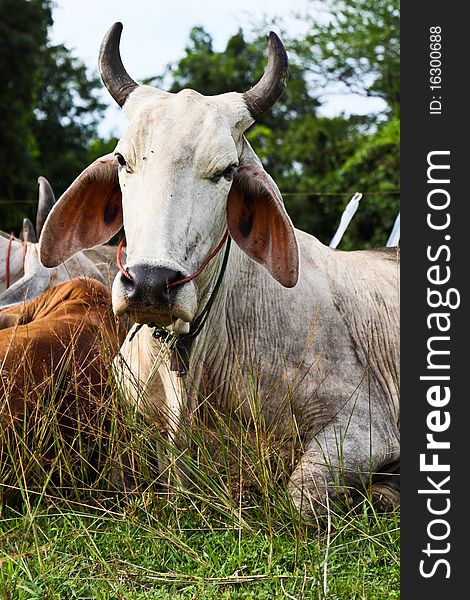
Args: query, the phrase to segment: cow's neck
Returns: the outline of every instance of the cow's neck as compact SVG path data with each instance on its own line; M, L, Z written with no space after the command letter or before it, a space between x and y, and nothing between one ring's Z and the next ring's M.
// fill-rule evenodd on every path
M286 333L276 329L283 321L275 316L285 313L283 289L272 278L264 268L250 259L246 255L233 241L227 268L206 322L197 338L193 340L189 360L189 370L183 377L170 370L170 353L166 353L166 364L161 367L166 378L172 373L172 384L166 387L169 391L187 399L182 403L186 406L196 406L200 394L216 392L222 396L227 392L234 369L238 376L240 366L251 365L250 361L264 358L256 354L260 336L264 339L272 338L274 344ZM198 281L198 308L196 318L204 308L213 288L222 264L223 255L219 254L213 261ZM314 238L308 238L313 251L310 260L310 266L315 270L321 270L320 266L331 251ZM163 357L161 351L161 341L153 339L152 354L159 364ZM253 328L258 330L257 335L249 335Z
M189 378L193 384L199 380L201 370L209 371L218 378L220 370L225 371L227 354L229 350L229 331L234 325L230 313L234 303L244 303L257 294L257 289L246 289L241 283L248 278L256 282L258 278L256 274L264 269L247 257L232 240L230 252L226 268L212 303L209 314L201 331L192 344L190 358L191 373ZM197 315L201 314L213 292L217 280L221 271L224 255L220 254L205 274L204 280L199 282L199 298Z
M212 311L220 312L216 306L220 291L223 293L223 282L230 255L231 240L229 236L225 242L220 244L222 252L216 251L211 259L212 264L206 268L198 275L198 308L187 332L175 334L169 332L168 328L154 327L152 336L156 339L163 342L168 349L169 369L178 376L185 376L189 369L190 359L195 340L202 332L211 316ZM137 327L136 333L141 328Z
M233 351L234 335L238 340L236 346L237 360L243 360L245 351L250 355L254 349L250 344L255 344L260 334L269 337L269 331L274 331L273 339L281 338L286 332L276 330L279 319L274 318L279 314L284 313L287 290L274 281L265 268L250 259L233 241L226 272L206 323L193 346L191 354L191 367L197 368L201 364L218 376L219 366L225 373L227 366L227 357ZM325 263L335 259L332 251L315 238L309 235L309 268L314 280L323 281ZM261 328L259 334L253 336L239 333L241 329L250 330L257 327ZM203 308L208 297L201 293L199 305L199 311ZM214 277L220 268L220 258L213 267ZM292 291L289 296L292 303ZM211 289L210 285L206 291Z

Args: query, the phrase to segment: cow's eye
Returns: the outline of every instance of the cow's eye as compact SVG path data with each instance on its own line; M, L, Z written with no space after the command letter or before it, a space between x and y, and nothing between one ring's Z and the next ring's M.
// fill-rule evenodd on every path
M232 181L235 173L238 166L238 164L232 164L222 171L217 173L212 179L214 180L212 181L218 182L222 177L228 181Z
M233 178L235 173L238 166L237 164L233 164L229 166L223 171L222 175L227 181L231 181Z
M127 166L127 162L123 155L117 152L116 151L115 156L120 167L125 167Z

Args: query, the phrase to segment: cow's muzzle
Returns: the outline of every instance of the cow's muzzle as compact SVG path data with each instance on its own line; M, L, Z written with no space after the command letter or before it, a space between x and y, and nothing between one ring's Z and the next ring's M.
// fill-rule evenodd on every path
M184 321L191 321L196 307L193 287L190 283L189 290L185 285L173 287L170 285L184 278L184 273L167 267L143 264L137 264L126 268L126 275L121 272L117 276L113 285L113 307L117 315L128 313L133 320L142 323L152 322L164 326L174 322L178 318Z
M171 284L183 278L183 273L163 267L153 267L145 265L137 265L126 269L130 277L125 277L122 273L120 276L122 285L129 303L144 307L150 307L171 308L172 302L176 294L176 290L171 287Z

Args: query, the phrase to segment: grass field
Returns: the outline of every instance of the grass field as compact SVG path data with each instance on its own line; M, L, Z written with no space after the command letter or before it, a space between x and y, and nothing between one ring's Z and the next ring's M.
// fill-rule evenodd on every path
M317 521L302 520L289 501L286 486L292 464L257 414L251 423L228 423L226 416L213 418L210 428L201 423L187 432L192 452L183 455L164 441L152 427L141 422L135 415L118 415L112 397L105 413L92 421L76 421L73 437L65 436L58 425L53 403L47 403L38 410L33 425L26 435L24 429L0 432L0 597L8 599L137 599L166 598L170 599L305 598L336 600L385 600L399 598L399 511L378 515L366 497L358 507L332 507ZM183 468L192 484L170 489L154 466L159 452L165 451L174 469ZM116 491L115 481L124 455L124 481L132 491Z
M399 598L398 585L399 580L397 546L398 518L396 514L385 517L372 514L332 519L330 535L311 526L297 522L278 512L268 528L259 508L246 509L245 523L224 522L209 509L184 497L157 504L142 496L106 509L57 501L40 502L20 511L4 510L1 519L0 589L4 598L198 598L271 598L386 599Z

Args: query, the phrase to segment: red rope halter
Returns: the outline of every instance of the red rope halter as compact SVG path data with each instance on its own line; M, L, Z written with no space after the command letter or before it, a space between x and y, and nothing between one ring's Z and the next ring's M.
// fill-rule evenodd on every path
M169 283L166 287L172 288L183 284L193 279L202 273L209 263L217 254L220 251L228 237L228 230L226 230L224 236L216 247L208 257L203 262L198 270L191 275L175 282ZM120 255L125 241L125 235L118 245L116 257L118 267L122 274L128 279L132 281L132 277L124 267L122 263Z
M116 256L117 264L120 271L125 277L132 281L133 279L131 276L124 267L121 260L121 252L124 245L125 239L125 235L121 240L118 246Z

